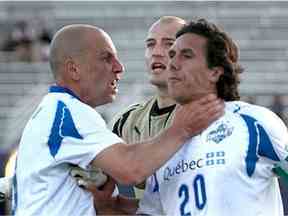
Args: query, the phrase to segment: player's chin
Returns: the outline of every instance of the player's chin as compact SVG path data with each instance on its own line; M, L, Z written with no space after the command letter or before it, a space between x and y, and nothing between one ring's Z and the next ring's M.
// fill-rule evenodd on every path
M99 106L111 103L116 99L116 95L109 95L111 94L107 95L104 97L103 96L101 102L97 103L97 106Z
M185 96L184 98L183 93L180 92L175 89L168 88L168 92L171 98L173 98L177 103L182 104L185 102Z
M115 94L110 94L108 98L107 99L107 103L111 103L116 100L117 95Z
M161 78L155 79L157 78L152 79L151 77L150 82L151 84L157 86L163 86L163 85L167 86L167 83L165 79Z

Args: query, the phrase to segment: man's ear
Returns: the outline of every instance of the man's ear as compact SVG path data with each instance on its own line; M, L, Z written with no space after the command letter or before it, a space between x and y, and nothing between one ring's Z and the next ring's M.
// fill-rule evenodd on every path
M222 66L221 68L220 66L218 67L213 67L211 71L210 77L210 81L216 83L217 83L221 75L224 74L224 70Z
M69 74L69 76L72 80L77 81L80 79L80 70L79 66L75 60L72 60L74 59L70 57L66 59L65 64L65 70L66 74Z

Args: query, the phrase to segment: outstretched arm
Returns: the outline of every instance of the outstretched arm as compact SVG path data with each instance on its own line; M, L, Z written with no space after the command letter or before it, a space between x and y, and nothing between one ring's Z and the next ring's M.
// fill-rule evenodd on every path
M151 175L169 159L185 142L189 138L196 135L208 126L223 114L224 106L223 102L215 97L217 96L211 94L201 99L179 107L176 112L173 123L170 127L155 138L144 142L140 144L128 144L119 143L111 146L99 153L93 161L92 163L94 167L99 167L106 173L114 178L118 182L124 184L139 184Z

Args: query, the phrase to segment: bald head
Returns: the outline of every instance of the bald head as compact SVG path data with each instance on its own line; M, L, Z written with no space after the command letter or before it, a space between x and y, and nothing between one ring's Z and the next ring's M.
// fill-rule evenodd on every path
M64 27L57 31L52 40L50 50L50 63L51 69L56 80L61 73L61 67L64 63L67 58L79 59L88 51L91 46L91 43L97 43L101 44L105 39L110 39L107 33L106 33L101 29L91 25L75 24L69 25Z
M169 58L168 53L169 49L172 45L176 39L176 35L177 31L181 29L187 22L183 19L178 17L172 16L163 16L152 24L148 32L147 31L147 36L145 42L146 46L145 53L145 59L148 70L149 76L149 80L151 84L157 87L157 90L161 91L161 94L167 94L167 78L166 80Z
M179 17L175 16L162 16L162 17L152 24L149 30L150 31L157 25L162 24L166 24L168 25L174 23L178 23L181 25L179 26L187 24L185 23L187 22L183 19Z

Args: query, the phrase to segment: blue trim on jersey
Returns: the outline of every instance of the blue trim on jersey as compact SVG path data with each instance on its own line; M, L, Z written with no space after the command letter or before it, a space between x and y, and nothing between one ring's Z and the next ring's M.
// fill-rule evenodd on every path
M249 136L249 142L247 155L245 159L246 163L246 170L249 177L251 177L255 171L256 163L259 159L258 155L263 156L276 161L279 161L279 158L275 152L271 141L267 133L263 127L258 123L256 119L252 117L247 115L241 114L241 115L245 122L248 128Z
M259 132L260 138L259 148L258 152L260 156L263 156L275 161L280 161L280 159L274 150L272 143L267 133L263 127L261 125L257 124Z
M154 187L152 191L153 192L159 192L159 185L156 173L153 174L153 175L155 183Z
M241 107L240 106L236 104L235 106L237 107L233 110L233 113L238 113L241 109Z
M49 92L54 93L66 93L76 98L81 101L81 99L71 90L67 88L56 85L52 85L54 86L50 86L49 91Z
M257 131L255 123L256 121L255 119L247 115L241 114L241 115L245 122L248 128L249 136L249 142L247 155L245 159L246 165L246 170L249 177L251 177L255 170L256 164L256 163L259 159L257 156Z
M54 121L52 127L51 132L49 136L48 144L50 152L50 153L54 158L60 148L62 141L65 136L73 137L79 139L83 139L83 138L78 132L73 121L71 114L69 110L65 104L61 101L58 101L57 106L57 108Z

